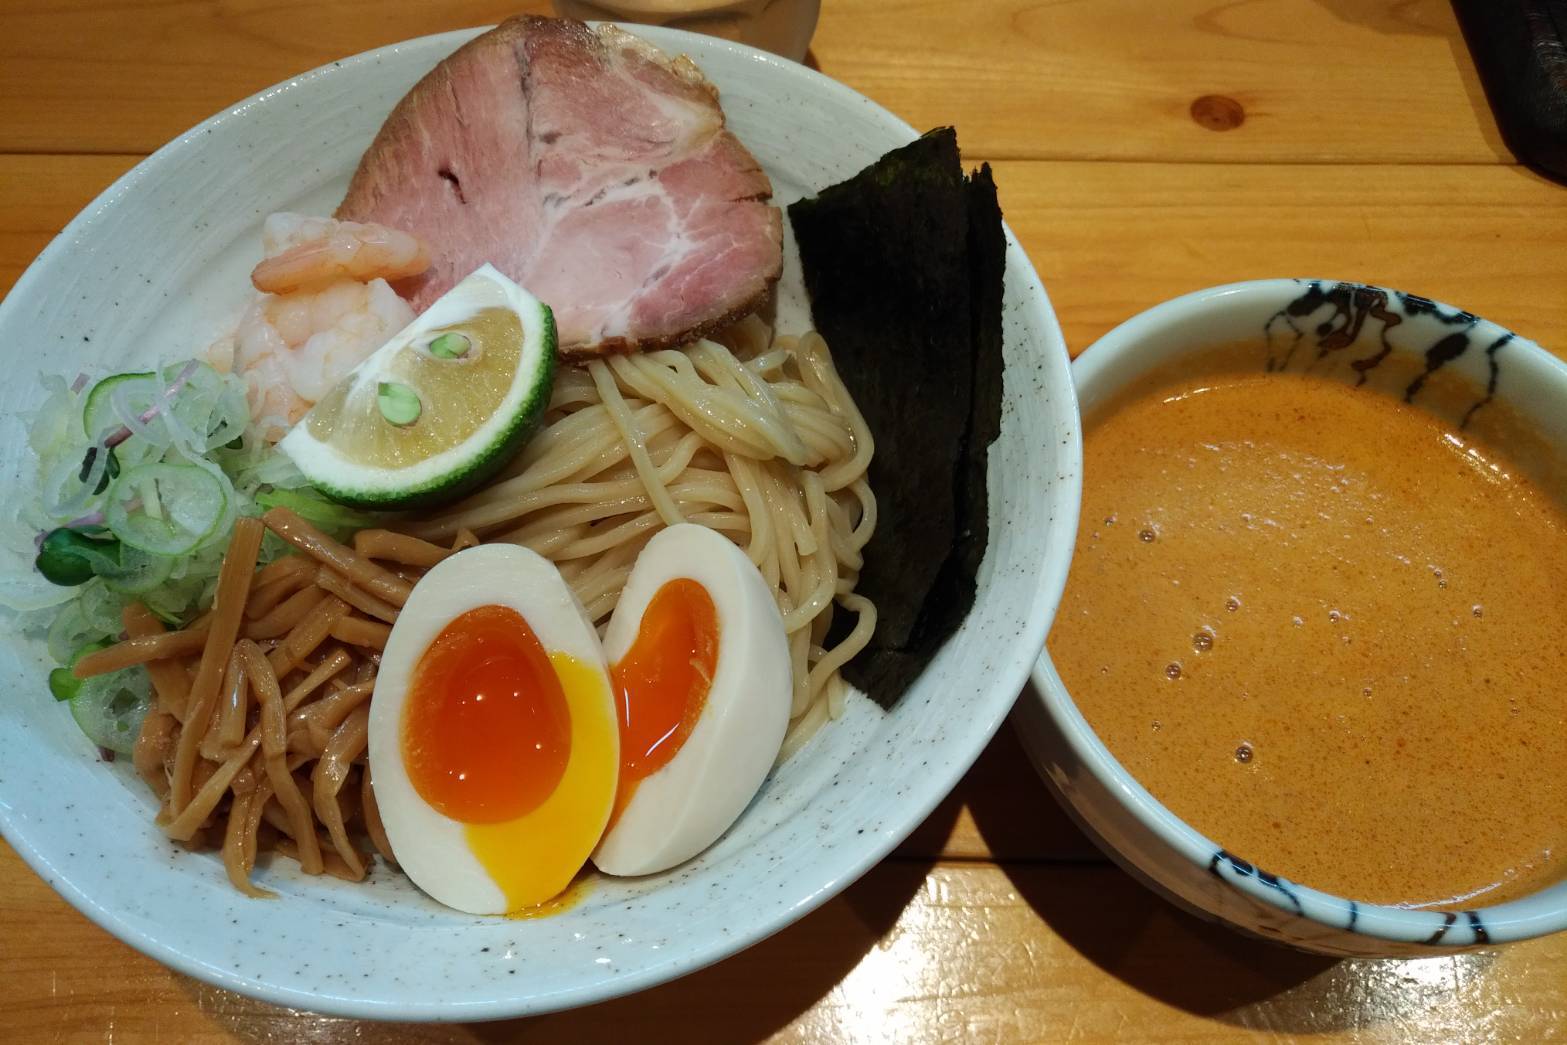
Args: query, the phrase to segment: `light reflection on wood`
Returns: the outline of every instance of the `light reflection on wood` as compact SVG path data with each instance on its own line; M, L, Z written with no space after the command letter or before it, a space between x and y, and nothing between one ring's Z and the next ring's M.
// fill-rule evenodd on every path
M0 853L0 878L8 887L0 904L0 1040L79 1040L112 1033L115 1039L232 1040L343 1043L368 1039L390 1042L613 1041L633 1024L641 1043L754 1040L863 1042L1082 1040L1171 1041L1238 1038L1254 1031L1283 1036L1324 1034L1360 1042L1526 1040L1567 1020L1567 937L1468 954L1415 960L1329 960L1248 940L1178 912L1110 866L890 861L806 920L742 955L675 983L592 1008L528 1020L459 1027L384 1026L289 1012L191 981L124 947L72 912L7 849Z

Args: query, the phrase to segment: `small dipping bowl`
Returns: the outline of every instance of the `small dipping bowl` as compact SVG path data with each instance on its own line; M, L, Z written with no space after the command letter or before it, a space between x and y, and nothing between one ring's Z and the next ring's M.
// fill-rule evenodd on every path
M1506 456L1546 462L1547 492L1561 493L1567 452L1567 365L1541 347L1473 314L1410 294L1354 283L1305 280L1265 280L1211 288L1163 303L1118 326L1088 349L1071 367L1085 426L1097 410L1149 373L1194 360L1221 345L1256 342L1255 371L1301 371L1371 386L1473 431L1507 420L1488 441ZM1050 789L1089 836L1128 872L1182 908L1250 934L1323 954L1372 956L1421 956L1527 939L1567 928L1567 882L1558 882L1510 903L1453 912L1370 904L1300 886L1225 851L1163 806L1114 758L1079 710L1046 653L1039 659L1014 715L1024 745Z

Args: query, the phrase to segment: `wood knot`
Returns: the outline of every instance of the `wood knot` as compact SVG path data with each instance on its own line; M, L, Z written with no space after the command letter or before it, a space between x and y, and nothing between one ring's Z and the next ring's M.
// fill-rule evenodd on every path
M1227 131L1241 126L1245 119L1245 111L1242 105L1234 99L1224 95L1204 95L1193 101L1190 107L1190 115L1196 123L1211 131Z

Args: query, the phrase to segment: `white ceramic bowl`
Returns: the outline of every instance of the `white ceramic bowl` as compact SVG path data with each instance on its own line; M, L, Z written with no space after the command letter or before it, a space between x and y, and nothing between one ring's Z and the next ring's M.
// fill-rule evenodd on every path
M35 869L82 912L119 937L188 974L280 1004L338 1014L399 1019L487 1019L559 1009L623 994L693 971L768 936L824 902L870 868L924 818L972 762L1011 706L1036 657L1064 582L1076 525L1080 455L1076 411L1062 338L1046 294L1016 241L1009 241L1006 276L1004 417L990 460L991 536L972 614L892 714L861 698L773 776L733 830L704 856L668 874L644 880L607 880L567 914L533 921L470 918L438 906L384 869L366 887L301 877L282 860L260 876L282 896L274 902L247 900L229 887L216 858L173 848L152 825L154 803L126 765L104 765L47 691L42 647L6 634L0 653L0 830ZM417 78L476 31L419 39L337 62L270 89L203 123L136 167L76 218L22 278L0 309L0 342L14 347L0 405L14 438L0 442L0 498L26 498L16 479L24 447L16 417L42 398L34 372L74 374L78 366L122 366L199 351L242 304L266 213L283 209L329 214L385 114ZM910 127L867 99L802 66L739 45L670 30L635 29L668 51L691 54L719 87L731 125L772 175L779 203L844 178L914 136Z
M1369 382L1456 422L1494 402L1507 404L1542 437L1547 447L1567 456L1567 364L1534 344L1469 313L1408 294L1357 284L1273 279L1212 288L1166 302L1120 325L1083 353L1072 368L1084 417L1146 373L1224 343L1255 341L1257 368L1305 370L1354 382L1364 371ZM1091 837L1133 875L1190 911L1266 938L1330 954L1419 955L1528 938L1567 928L1567 882L1512 903L1457 913L1412 910L1356 902L1282 880L1225 851L1162 806L1119 764L1085 721L1049 660L1042 654L1016 716L1025 746L1048 784ZM1444 368L1458 373L1474 395L1435 403L1420 375ZM1376 356L1385 345L1391 353L1370 370L1357 370L1352 362Z

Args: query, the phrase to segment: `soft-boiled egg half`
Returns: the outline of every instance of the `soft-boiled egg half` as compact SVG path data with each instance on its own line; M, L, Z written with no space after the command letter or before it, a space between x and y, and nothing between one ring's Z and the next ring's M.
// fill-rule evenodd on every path
M380 815L398 862L417 886L444 904L469 913L498 914L538 905L565 890L599 841L611 813L620 772L619 728L602 646L582 607L551 562L522 547L498 544L469 548L436 565L419 581L392 629L379 669L369 723L369 760Z
M536 906L561 893L588 859L608 875L642 875L667 870L715 843L748 805L777 758L788 724L792 688L789 650L783 621L769 586L743 550L713 529L682 523L655 534L636 560L602 641L554 565L526 548L500 544L469 548L442 561L418 582L392 629L379 669L369 725L369 761L381 818L398 862L417 886L442 903L473 914L495 914Z
M668 869L698 854L718 839L749 804L778 755L788 724L792 690L790 658L783 622L769 586L745 553L725 536L700 525L678 524L656 533L636 560L604 636L619 719L620 773L614 816L592 859L600 870L611 875L643 875Z

